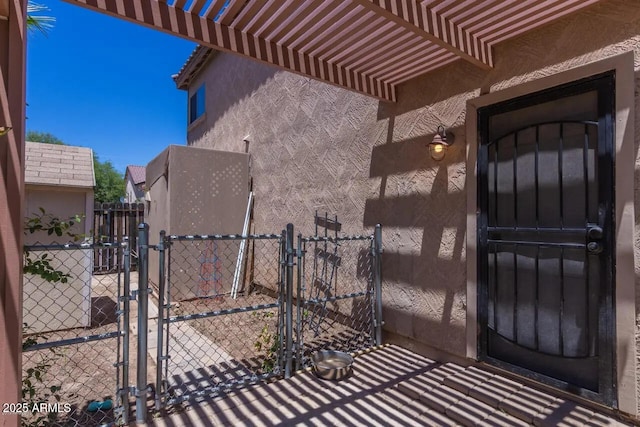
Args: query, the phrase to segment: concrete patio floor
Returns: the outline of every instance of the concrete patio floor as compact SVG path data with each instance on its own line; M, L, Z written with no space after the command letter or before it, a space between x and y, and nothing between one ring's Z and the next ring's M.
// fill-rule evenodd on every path
M440 363L394 345L388 345L357 355L355 360L353 374L340 382L320 380L310 372L302 372L289 379L258 385L207 401L193 404L184 411L150 421L147 425L161 427L202 426L271 426L275 425L356 426L524 426L618 426L631 425L569 400L553 396L486 370L449 363Z

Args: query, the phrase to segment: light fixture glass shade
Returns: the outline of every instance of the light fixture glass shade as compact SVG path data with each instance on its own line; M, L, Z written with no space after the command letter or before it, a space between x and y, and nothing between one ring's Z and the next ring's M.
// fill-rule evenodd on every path
M446 145L440 142L435 142L437 143L433 143L429 144L429 151L432 158L437 161L441 160L444 158L446 151Z
M438 125L437 131L432 140L429 144L429 151L432 158L437 161L442 160L445 156L447 149L450 144L447 140L447 134L443 125Z

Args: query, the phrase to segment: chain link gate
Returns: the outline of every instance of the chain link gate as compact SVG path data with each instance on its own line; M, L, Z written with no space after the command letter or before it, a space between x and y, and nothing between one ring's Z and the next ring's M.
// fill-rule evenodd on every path
M320 349L340 350L352 353L381 344L381 280L380 275L381 229L377 226L373 235L333 237L322 236L298 237L295 245L293 225L289 224L280 234L224 235L167 235L161 231L158 246L148 246L148 228L146 223L139 228L139 251L138 329L150 333L138 335L137 386L129 388L136 396L136 421L145 422L147 409L146 354L150 353L155 362L155 410L186 402L193 402L276 377L290 378L294 370L309 366L311 353ZM158 297L148 298L148 249L156 250L158 257ZM147 339L156 338L156 349L148 348Z
M281 375L284 345L283 317L285 313L283 296L283 240L281 234L168 236L162 233L159 248L159 281L157 335L156 408L199 399L238 387Z
M25 245L25 265L37 263L43 268L37 273L24 274L23 377L23 391L20 411L25 425L75 426L96 426L128 423L129 411L128 389L130 251L127 242L120 243ZM92 254L106 249L124 258L123 267L110 274L98 275L93 274Z
M337 236L318 236L304 237L298 234L297 251L298 266L297 273L297 288L296 309L297 313L296 332L297 337L296 368L301 369L311 366L310 355L319 350L333 350L353 353L381 344L381 279L380 275L381 229L378 224L373 235Z

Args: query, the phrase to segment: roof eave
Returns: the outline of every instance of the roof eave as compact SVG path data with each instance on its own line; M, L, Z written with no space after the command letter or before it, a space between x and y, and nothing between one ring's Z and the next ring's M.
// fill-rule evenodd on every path
M198 45L194 50L177 75L172 76L178 89L187 90L192 80L199 72L210 58L212 58L217 52L217 51L209 47Z

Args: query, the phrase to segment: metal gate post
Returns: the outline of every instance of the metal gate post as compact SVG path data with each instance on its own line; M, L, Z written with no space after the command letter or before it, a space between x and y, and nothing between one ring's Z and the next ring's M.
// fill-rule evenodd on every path
M278 362L282 373L284 370L285 364L285 327L286 285L286 230L282 230L279 242L279 280L278 301L279 305L278 316Z
M302 293L303 267L303 256L304 256L302 244L302 234L299 232L297 243L297 256L296 301L296 347L296 364L295 369L298 370L302 368L302 348L303 344L302 331L302 325L304 318L302 308Z
M294 232L293 224L289 223L286 228L285 246L286 258L286 271L285 286L286 292L285 329L286 345L285 349L286 353L285 358L285 378L290 378L292 373L293 336L293 289L294 281L293 277L294 259L295 253L293 244Z
M164 326L165 304L164 298L165 296L165 242L166 230L161 230L159 238L159 242L157 247L159 255L159 275L158 306L157 329L157 345L155 399L155 408L158 412L162 406L161 400L163 391L162 382L162 368L167 355L163 355L163 336Z
M120 297L122 301L123 318L122 331L123 333L122 338L123 342L122 351L122 358L123 356L122 367L123 371L122 376L121 402L123 411L122 416L123 425L128 425L129 421L130 402L129 401L129 389L130 345L129 341L130 337L130 285L131 249L127 240L124 247L124 273L122 294Z
M147 406L147 357L148 335L148 274L149 228L148 224L144 223L138 226L138 257L139 261L138 266L139 276L138 299L138 326L137 371L136 396L136 424L142 424L146 422Z
M382 289L381 266L382 242L382 234L381 225L377 224L375 227L374 236L374 281L375 303L374 323L375 325L375 337L376 345L382 345L382 328L383 324L382 315Z

